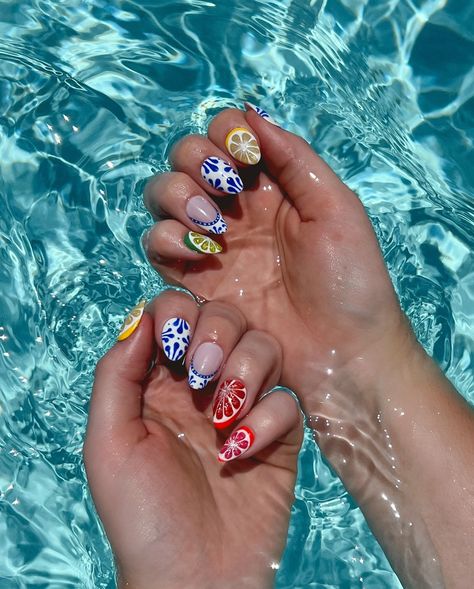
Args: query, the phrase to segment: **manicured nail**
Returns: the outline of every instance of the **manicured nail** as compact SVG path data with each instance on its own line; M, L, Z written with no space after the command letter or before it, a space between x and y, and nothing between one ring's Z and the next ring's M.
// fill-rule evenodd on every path
M190 250L205 254L217 254L222 252L222 247L216 242L210 238L204 235L191 231L185 235L184 240L185 244Z
M250 108L256 112L257 114L270 123L276 126L279 126L277 122L264 110L263 109L248 102L245 102L245 106Z
M207 158L202 164L201 169L202 178L207 181L213 188L228 194L239 194L243 189L243 182L238 174L229 163L216 156L212 156Z
M138 326L142 318L146 301L142 301L134 307L125 320L123 324L120 332L117 338L118 341L122 341L126 339L134 333Z
M178 317L174 317L165 322L162 330L161 337L164 352L167 358L173 361L178 361L185 355L189 346L191 330L189 323L183 319Z
M255 438L254 432L246 426L243 426L234 431L224 444L218 455L218 460L221 462L228 462L242 455L249 450L253 443Z
M191 221L200 227L201 227L214 234L222 234L227 230L227 226L221 214L208 200L201 196L194 196L188 200L186 207L186 212Z
M225 142L226 148L232 157L244 164L255 165L261 160L261 150L255 137L248 129L242 128L235 128L228 133Z
M247 395L245 384L241 381L237 379L226 379L221 385L217 393L213 407L213 421L214 425L217 429L221 429L227 427L236 420L245 402Z
M202 389L209 383L219 370L223 359L223 353L222 349L218 344L211 342L204 342L198 346L194 353L189 371L189 376L188 380L190 388L197 390Z

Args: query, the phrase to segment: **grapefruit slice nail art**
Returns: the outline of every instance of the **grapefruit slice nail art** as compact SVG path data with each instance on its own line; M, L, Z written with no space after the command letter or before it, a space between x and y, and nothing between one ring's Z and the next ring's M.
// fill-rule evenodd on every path
M244 383L237 379L226 379L220 386L215 399L213 407L213 420L214 426L218 429L225 428L235 421L239 414L244 404L247 397L247 391Z
M221 462L228 462L243 455L246 451L247 452L254 442L255 436L252 430L246 426L243 426L234 431L224 444L218 455L218 460Z

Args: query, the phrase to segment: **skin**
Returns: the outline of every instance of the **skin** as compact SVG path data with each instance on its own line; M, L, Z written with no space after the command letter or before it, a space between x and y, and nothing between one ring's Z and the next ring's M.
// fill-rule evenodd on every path
M232 110L223 112L210 124L209 139L190 137L179 143L172 155L174 173L154 179L146 190L146 203L157 218L164 211L176 220L161 220L148 236L148 256L166 279L184 286L203 299L217 299L235 305L246 316L250 327L267 331L279 341L283 350L282 383L297 391L319 445L361 507L405 588L465 587L465 580L474 576L470 548L474 540L472 523L474 514L474 466L470 457L474 439L473 413L421 348L401 311L372 228L362 204L302 139L273 126L256 115ZM263 155L263 166L253 170L245 169L246 189L238 198L225 198L207 185L209 195L218 198L230 230L221 239L226 251L217 257L204 257L189 251L181 243L186 230L178 203L186 198L187 176L201 191L207 187L198 174L201 161L208 155L225 153L224 137L232 127L249 127L258 139ZM453 431L462 431L464 436L452 436Z
M259 589L271 586L274 573L271 564L278 561L284 548L296 474L296 465L301 439L301 415L292 397L283 393L274 393L264 398L239 424L251 427L256 437L255 448L264 441L265 447L248 458L224 464L217 461L217 453L230 431L217 433L211 422L210 404L212 391L191 393L183 370L166 364L160 352L154 370L149 372L150 362L155 356L163 319L174 315L177 308L193 313L191 299L177 293L167 293L154 301L147 309L136 331L124 341L116 343L100 362L97 368L84 451L86 470L95 503L116 557L119 586L136 589L156 587L177 588L245 587ZM198 326L192 323L195 334L213 326L220 344L227 340L228 365L246 366L246 352L256 344L260 375L271 389L280 376L281 354L277 343L264 334L246 331L238 312L228 305L212 305L202 311Z

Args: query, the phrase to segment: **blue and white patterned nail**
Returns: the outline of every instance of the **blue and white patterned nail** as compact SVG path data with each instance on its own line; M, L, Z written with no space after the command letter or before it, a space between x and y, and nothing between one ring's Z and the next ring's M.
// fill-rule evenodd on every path
M279 126L277 122L264 110L263 109L248 102L244 103L257 113L257 114L270 123L276 126Z
M190 342L191 328L187 321L181 318L177 317L170 319L164 324L161 335L164 353L165 353L166 357L172 361L179 361L186 353Z
M215 377L219 370L223 359L223 352L221 347L217 344L213 342L204 342L198 346L194 353L189 371L188 378L189 385L192 389L199 390L205 388L210 381Z
M201 172L203 179L207 181L212 187L222 192L229 194L239 194L243 189L243 182L238 174L228 162L216 156L210 156L202 163Z
M205 198L199 195L190 198L187 203L186 208L186 213L191 221L200 227L205 229L210 232L216 234L220 234L225 233L227 229L227 225L219 211Z

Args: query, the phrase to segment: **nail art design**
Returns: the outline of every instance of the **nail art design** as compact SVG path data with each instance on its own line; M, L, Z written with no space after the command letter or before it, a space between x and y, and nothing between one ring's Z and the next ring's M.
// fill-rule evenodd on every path
M218 372L223 359L223 352L221 347L217 344L213 342L204 342L198 346L194 353L189 371L188 379L189 385L192 389L199 390L205 388L209 382L213 379Z
M237 379L226 379L221 385L218 391L213 407L213 419L214 425L217 429L221 429L227 427L235 421L243 406L247 396L246 388L244 383Z
M227 230L227 226L221 214L208 200L201 196L194 196L188 200L186 207L186 212L190 220L197 225L214 234L222 234Z
M228 133L225 141L226 147L230 154L237 160L245 164L254 165L260 161L261 157L261 150L255 137L248 129L242 128L235 128Z
M163 345L163 349L166 357L172 361L178 361L185 355L189 346L191 330L188 322L181 318L177 317L167 320L163 327L161 337Z
M126 318L123 324L120 332L117 338L118 341L122 341L126 339L131 336L138 326L142 318L146 301L142 301L134 307Z
M216 242L209 237L203 235L192 231L190 231L185 235L184 240L185 244L190 250L205 254L217 254L222 252L222 247Z
M238 174L229 163L215 156L213 156L208 158L202 163L201 170L202 177L214 188L220 191L230 194L239 194L243 189L243 182Z
M231 435L225 442L218 455L218 460L221 462L228 462L244 454L253 444L255 436L252 430L246 426L242 426L231 434Z
M277 122L264 110L263 109L248 102L244 104L254 110L257 114L270 123L276 126L279 126Z

